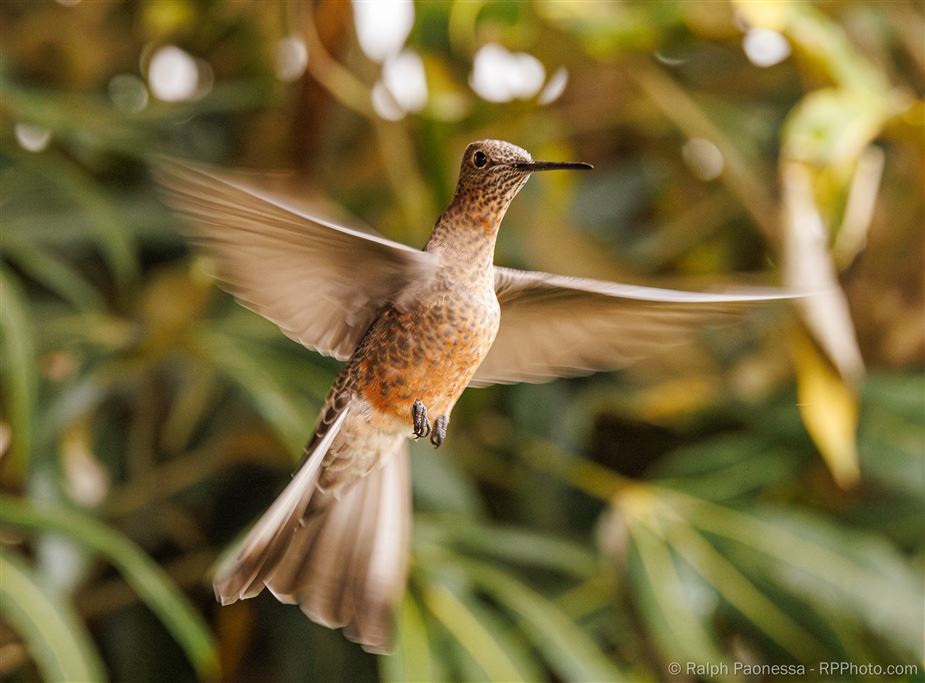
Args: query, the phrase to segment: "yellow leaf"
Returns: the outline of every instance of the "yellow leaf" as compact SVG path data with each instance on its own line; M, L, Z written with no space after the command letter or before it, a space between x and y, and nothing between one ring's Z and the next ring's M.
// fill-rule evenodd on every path
M721 389L712 378L704 376L683 376L660 382L640 394L638 401L638 413L644 420L659 424L666 423L702 410L714 400Z
M841 376L809 337L803 326L796 328L792 338L792 344L796 366L798 405L805 426L837 484L845 490L857 484L860 475L856 442L856 435L858 416L858 403L855 391Z
M790 14L792 3L788 1L772 0L735 0L733 4L736 10L750 26L759 27L779 31L786 27Z

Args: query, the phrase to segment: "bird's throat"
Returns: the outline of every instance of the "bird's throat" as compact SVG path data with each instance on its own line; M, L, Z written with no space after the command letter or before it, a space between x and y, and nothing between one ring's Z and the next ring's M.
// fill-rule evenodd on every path
M440 254L444 262L454 263L461 270L481 271L490 267L493 262L495 245L503 214L486 211L461 211L452 205L439 218L425 250Z

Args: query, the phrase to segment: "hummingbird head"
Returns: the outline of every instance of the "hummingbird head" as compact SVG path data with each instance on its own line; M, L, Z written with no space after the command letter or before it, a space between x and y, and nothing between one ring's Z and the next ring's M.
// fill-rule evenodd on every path
M526 150L510 143L498 140L482 140L468 144L462 160L454 204L462 204L484 228L496 229L510 203L533 172L549 170L590 169L592 165L579 162L536 162Z

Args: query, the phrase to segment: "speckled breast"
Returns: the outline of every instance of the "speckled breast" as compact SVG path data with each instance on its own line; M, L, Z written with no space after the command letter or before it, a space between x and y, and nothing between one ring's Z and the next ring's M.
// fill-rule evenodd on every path
M489 350L497 332L500 321L500 309L493 290L473 292L438 293L406 311L387 308L370 329L351 362L356 390L377 411L394 415L405 421L410 420L411 407L415 400L422 400L432 418L449 413Z

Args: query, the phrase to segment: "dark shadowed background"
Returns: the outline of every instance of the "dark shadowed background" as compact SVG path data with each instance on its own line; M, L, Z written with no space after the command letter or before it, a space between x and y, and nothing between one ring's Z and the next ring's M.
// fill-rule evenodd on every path
M733 664L804 666L812 679L825 661L873 665L923 666L923 253L924 10L917 2L457 2L379 3L186 0L5 0L1 6L2 406L0 426L0 675L5 679L156 681L694 680L735 675ZM266 595L221 609L211 596L211 570L288 479L338 364L303 349L215 288L208 260L192 253L154 190L149 165L162 153L238 168L296 171L271 178L308 198L328 197L344 213L408 244L421 245L450 197L464 144L486 136L510 140L538 158L591 161L594 173L534 177L510 210L499 237L497 263L609 279L701 286L760 281L826 293L799 306L768 306L730 326L704 328L701 342L622 372L540 385L472 390L458 403L445 447L414 446L415 536L409 595L401 611L395 654L377 659Z

